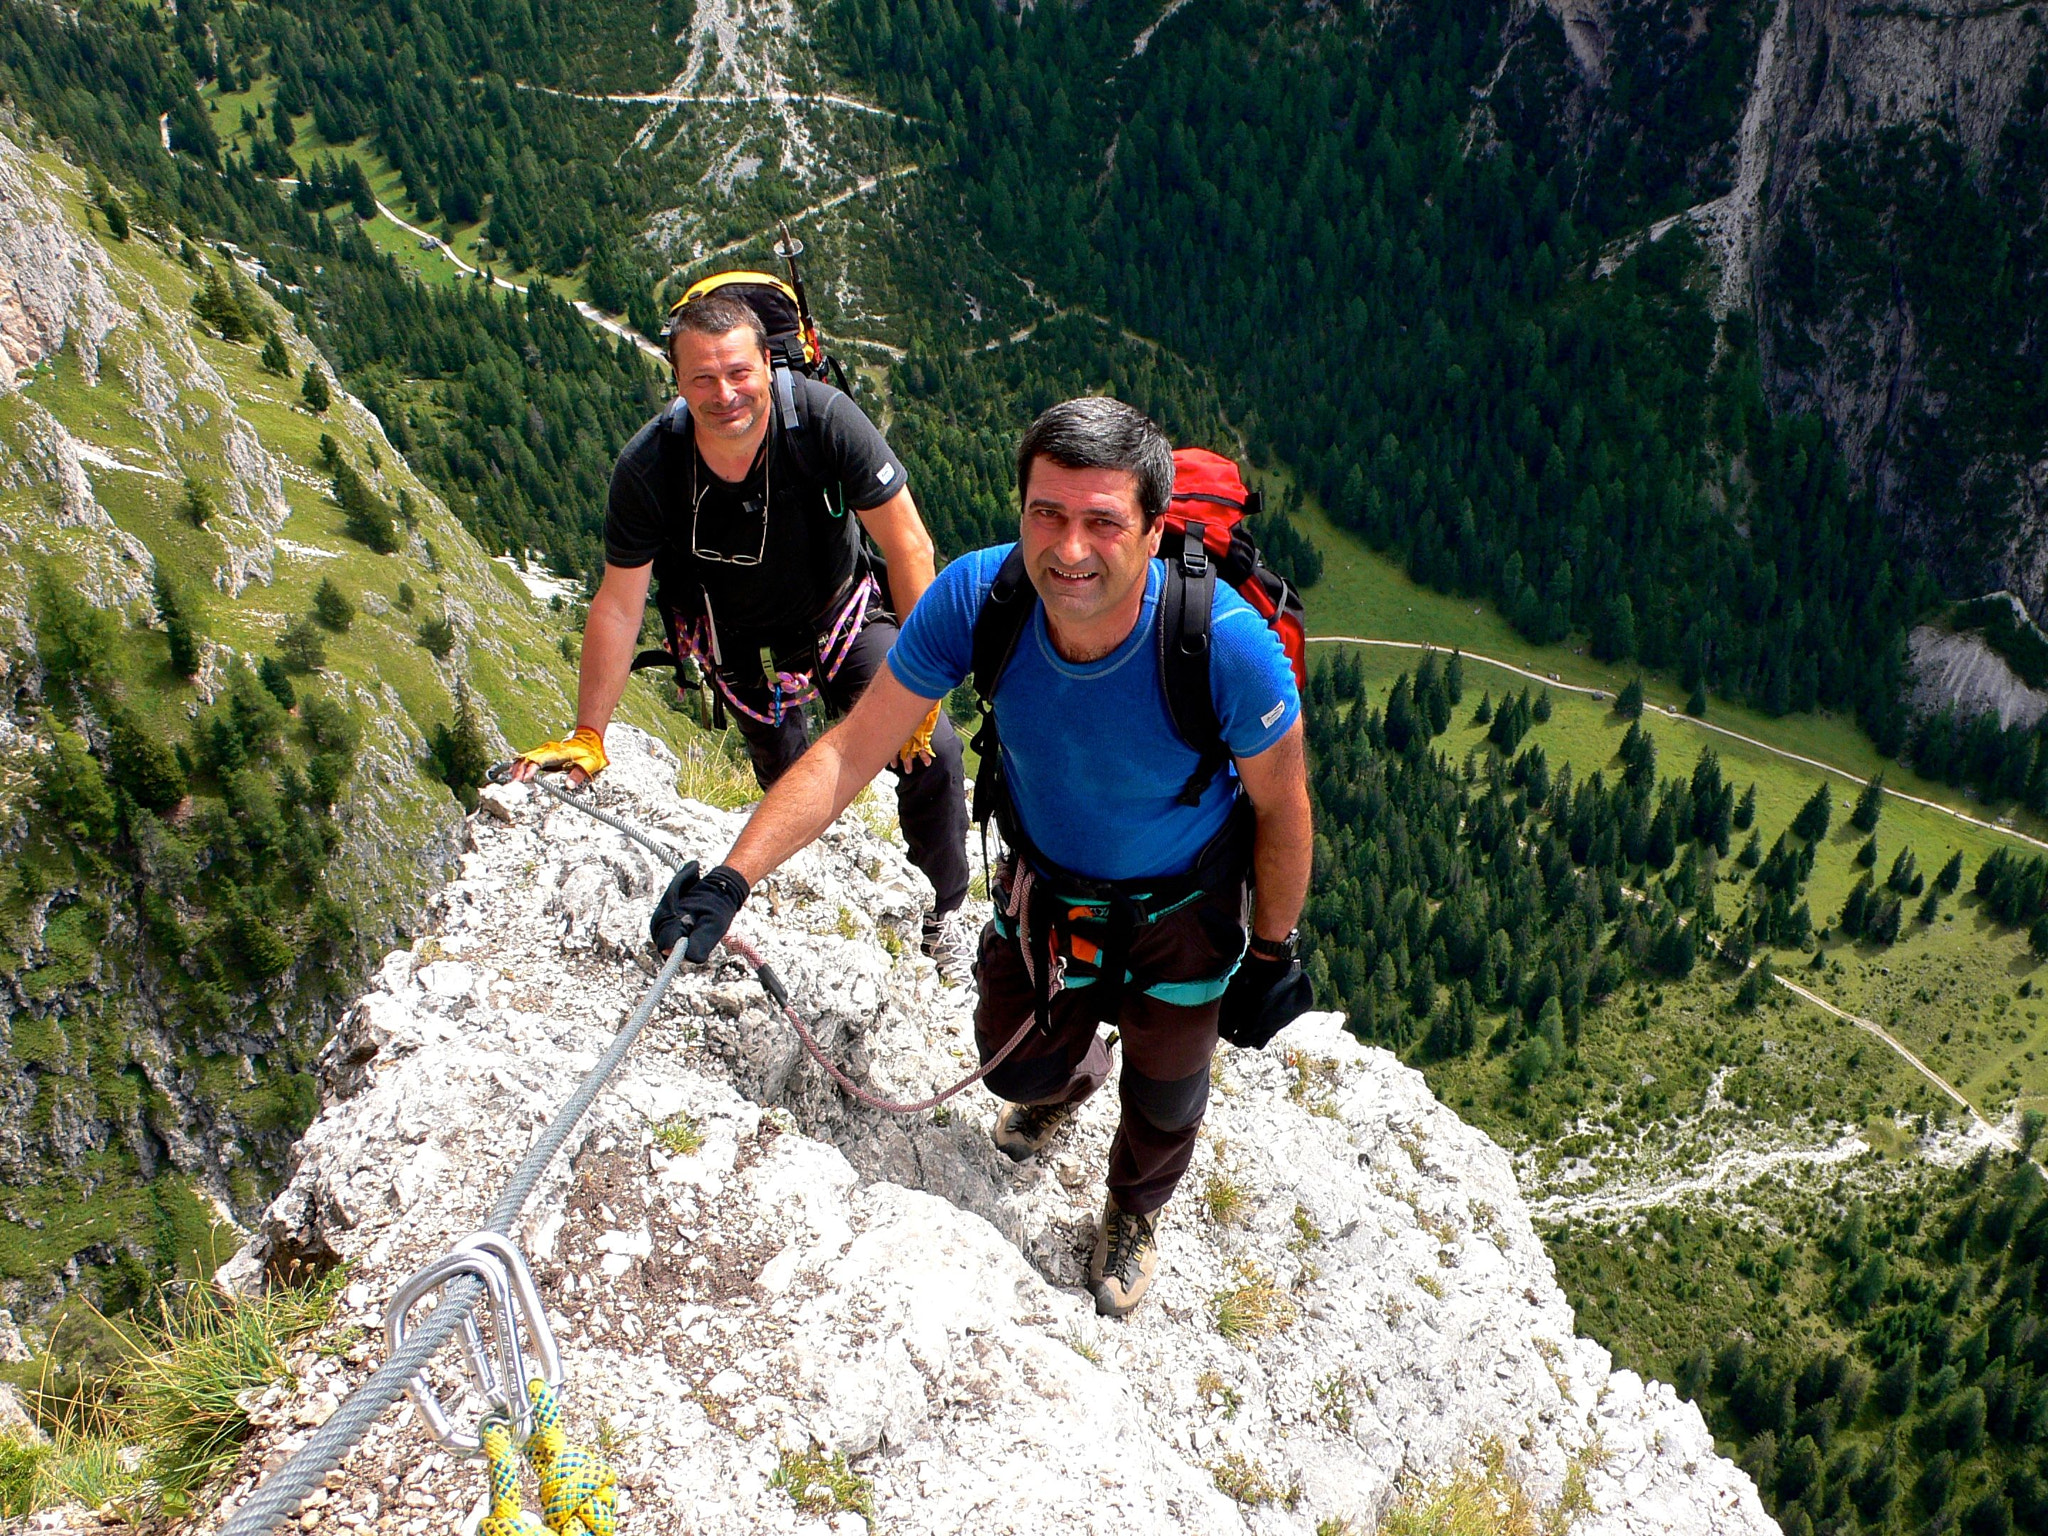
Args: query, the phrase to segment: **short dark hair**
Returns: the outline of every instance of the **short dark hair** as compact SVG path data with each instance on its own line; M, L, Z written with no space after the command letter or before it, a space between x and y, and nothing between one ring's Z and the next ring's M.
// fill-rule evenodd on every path
M1018 445L1017 468L1020 506L1027 496L1031 465L1041 456L1067 469L1111 469L1129 472L1135 479L1139 506L1147 531L1168 505L1174 484L1171 441L1155 422L1132 406L1104 395L1066 400L1045 410L1027 429Z
M739 296L714 290L678 306L669 314L665 330L665 338L672 359L674 354L674 338L684 331L715 337L743 328L751 331L760 350L766 353L768 342L765 326L752 306Z

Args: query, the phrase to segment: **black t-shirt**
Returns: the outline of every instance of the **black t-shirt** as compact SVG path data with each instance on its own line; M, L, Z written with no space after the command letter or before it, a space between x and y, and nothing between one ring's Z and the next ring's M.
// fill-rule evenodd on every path
M859 547L857 513L878 506L904 488L906 473L880 433L852 400L827 384L799 376L794 379L805 449L801 463L782 424L780 401L770 392L771 425L763 453L738 485L722 481L703 464L695 448L693 421L680 401L640 430L621 453L611 479L605 528L606 562L629 569L655 562L655 576L671 602L693 607L701 588L721 634L769 635L809 631L855 569ZM760 557L759 564L736 564L706 556Z

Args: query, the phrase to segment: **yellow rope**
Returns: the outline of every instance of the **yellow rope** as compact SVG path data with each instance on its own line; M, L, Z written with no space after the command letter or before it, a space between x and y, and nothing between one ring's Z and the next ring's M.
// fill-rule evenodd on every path
M547 1527L523 1509L520 1494L520 1462L507 1425L502 1419L489 1418L481 1428L481 1438L488 1465L491 1509L478 1526L478 1536L547 1536Z
M556 1536L615 1536L615 1473L596 1452L567 1444L558 1392L537 1377L528 1383L528 1394L534 1409L534 1428L524 1449L540 1480L544 1524Z

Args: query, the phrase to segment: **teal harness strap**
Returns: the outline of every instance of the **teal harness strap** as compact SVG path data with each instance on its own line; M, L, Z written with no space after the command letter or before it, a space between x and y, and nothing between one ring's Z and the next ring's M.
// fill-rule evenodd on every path
M1172 1006L1195 1007L1204 1005L1222 997L1240 966L1248 946L1248 934L1240 943L1239 951L1223 972L1213 978L1156 982L1142 987L1143 994ZM1196 891L1169 906L1147 916L1144 920L1148 926L1190 905L1206 892ZM1075 975L1070 972L1064 976L1063 986L1067 989L1078 989L1094 985L1103 978L1098 974ZM1015 936L1015 929L998 904L993 915L993 923L999 936L1007 939ZM1054 899L1070 906L1104 907L1106 902L1073 900L1055 895ZM1127 986L1139 979L1127 969L1122 980ZM1068 959L1072 965L1086 964L1069 954Z

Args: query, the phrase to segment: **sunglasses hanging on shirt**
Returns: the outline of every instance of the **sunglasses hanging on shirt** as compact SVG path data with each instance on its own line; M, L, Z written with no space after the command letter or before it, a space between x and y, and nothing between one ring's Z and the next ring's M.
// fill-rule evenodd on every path
M742 567L757 567L764 562L768 522L767 509L772 487L772 454L769 443L764 439L760 452L763 469L763 485L759 494L740 499L739 506L742 522L758 518L760 529L754 553L704 548L700 542L702 502L712 486L701 483L702 456L693 452L692 473L693 489L691 554L696 559Z

